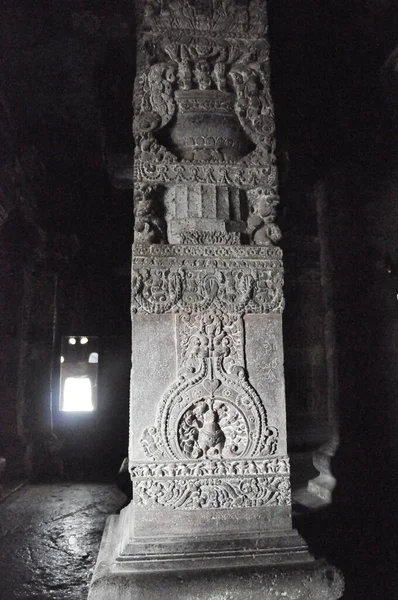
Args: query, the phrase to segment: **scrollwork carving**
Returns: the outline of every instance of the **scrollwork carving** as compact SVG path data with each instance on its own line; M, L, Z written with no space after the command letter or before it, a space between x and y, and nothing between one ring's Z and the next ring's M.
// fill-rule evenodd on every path
M134 269L132 277L132 311L136 312L140 310L151 313L164 313L173 310L178 305L181 300L184 275L182 271L171 271L168 269L144 269L142 270Z
M290 487L289 478L275 476L261 478L255 477L220 479L215 478L203 479L146 480L133 482L133 501L138 507L151 508L159 506L185 510L231 508L256 507L282 505L287 505L291 503Z
M208 312L204 314L182 315L179 320L178 337L180 342L178 379L167 391L160 402L156 426L144 430L141 443L148 458L156 459L160 455L174 459L230 459L249 456L265 456L275 454L277 446L278 430L268 426L266 411L262 402L248 381L244 363L242 322L237 316Z
M222 268L235 267L244 269L250 266L257 269L277 268L283 271L282 260L283 253L280 247L271 246L239 246L229 245L225 246L177 245L145 245L135 242L134 249L135 265L139 267L145 265L162 267L174 265L187 266L191 269L209 266L213 268ZM173 260L172 263L166 262L177 257L179 262ZM230 259L238 259L234 261Z
M254 68L246 64L234 64L231 69L229 75L236 94L236 102L235 109L240 122L244 130L255 144L255 149L245 160L251 164L260 164L266 162L274 163L275 159L274 153L275 147L274 130L275 132L273 104L269 91L269 73L265 74L260 68Z
M189 231L180 233L181 244L210 244L212 245L217 244L221 245L240 244L240 232L205 231Z
M162 3L158 0L146 0L143 4L143 22L147 29L155 34L175 32L178 37L185 33L195 31L205 36L229 36L235 39L240 36L251 37L261 37L265 35L267 27L267 18L263 3L258 1L239 4L232 4L223 0L212 0L206 4L198 5L180 0L172 0Z
M152 162L142 155L137 159L134 169L136 182L152 184L158 183L163 184L184 183L188 185L194 183L210 183L220 185L230 185L245 189L261 185L267 182L269 194L276 194L277 178L276 167L272 165L263 165L255 166L223 163L219 164L193 164L181 162L176 163L177 157L173 157L174 162L168 160L160 163L156 157Z
M136 160L155 162L233 163L238 162L243 169L275 164L274 147L274 114L270 91L269 47L263 36L256 38L260 31L266 31L265 12L251 2L245 7L233 3L225 4L223 0L214 0L209 14L218 15L215 21L201 12L197 13L197 7L183 0L175 0L164 10L159 6L146 7L144 23L155 28L146 37L147 42L142 44L142 50L147 58L139 73L136 91L134 131L136 140ZM199 138L201 121L206 116L205 129L218 129L217 140L229 140L224 148L220 142L215 148L187 148L180 139ZM241 34L231 39L228 34L239 30ZM228 118L220 119L217 111L222 111ZM213 29L220 33L215 37L209 35ZM174 24L165 29L163 20ZM159 23L153 14L163 14ZM205 113L198 119L197 110ZM236 20L231 21L231 14L236 14ZM217 21L222 13L224 21Z
M131 477L139 479L139 478L188 477L231 476L245 476L278 474L279 475L289 475L289 460L287 456L252 460L196 460L189 462L165 462L135 463L130 467Z
M212 308L236 314L282 312L284 307L283 290L283 277L281 267L278 261L255 269L249 264L237 264L235 268L217 268L208 272L194 265L192 270L182 267L171 267L139 268L138 264L133 268L132 283L132 312L141 312L164 313L169 311L178 312L187 312L204 311Z

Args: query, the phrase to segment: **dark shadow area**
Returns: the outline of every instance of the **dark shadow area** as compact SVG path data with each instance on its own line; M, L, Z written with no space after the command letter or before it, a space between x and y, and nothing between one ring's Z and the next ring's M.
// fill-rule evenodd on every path
M133 199L127 175L122 190L112 187L107 168L116 156L132 165L131 102L134 73L134 18L131 0L68 0L27 5L19 0L5 4L0 34L0 161L0 241L1 347L0 484L12 479L39 482L81 482L114 481L127 452L130 354L130 259L133 225ZM329 438L327 355L324 342L319 223L313 192L317 182L324 182L329 227L338 378L340 445L331 467L337 482L331 507L310 511L297 507L296 525L314 552L342 569L347 585L345 600L398 596L395 569L397 563L398 381L398 154L398 90L395 49L398 44L398 9L394 0L311 1L269 0L272 88L276 111L281 201L279 223L283 232L286 271L284 331L289 450L304 454L307 467L311 453ZM98 407L94 414L61 414L58 407L60 340L63 335L90 335L99 337ZM23 551L23 560L31 561L40 545L56 551L58 537L65 543L50 567L54 573L63 552L72 552L60 527L55 520L54 531L42 530L34 549L27 549L22 524L15 541ZM46 591L22 589L26 598L64 598L64 582L55 580ZM107 497L95 526L95 545L99 542L105 514L112 512L124 501L119 496L116 503ZM81 554L79 582L87 579L87 567ZM129 491L125 473L118 480L125 493ZM41 491L33 504L40 520ZM317 475L308 467L307 478ZM96 502L95 489L88 504ZM71 502L61 495L57 502Z

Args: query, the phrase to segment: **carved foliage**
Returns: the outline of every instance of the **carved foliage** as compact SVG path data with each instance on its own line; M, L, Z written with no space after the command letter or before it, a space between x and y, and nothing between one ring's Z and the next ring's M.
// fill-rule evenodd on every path
M277 183L276 167L274 165L244 166L237 164L209 164L173 163L169 158L161 163L157 160L140 154L135 163L134 177L136 182L148 182L153 184L160 183L166 184L181 183L189 184L196 183L211 183L219 185L231 185L244 188L267 184L267 192L272 195L276 193Z
M176 0L167 5L145 2L143 25L145 32L140 43L141 65L136 82L134 98L134 131L136 142L136 160L152 162L178 162L177 157L201 163L211 162L215 163L236 161L249 152L239 163L243 166L274 164L274 114L269 88L270 73L268 44L264 38L266 10L257 2L250 2L245 7L240 3L211 0L207 11L198 10L198 5L182 0ZM215 135L208 133L206 144L200 145L201 133L196 116L199 110L209 122L208 127L217 129ZM179 132L178 139L185 148L188 138L191 149L177 152L176 139L171 143L174 129L181 129L190 137L183 140ZM251 148L245 143L245 133L251 141ZM179 117L185 113L186 117L183 125ZM224 114L223 119L218 118L217 114ZM222 123L226 129L223 135ZM217 30L218 36L211 35Z
M223 314L207 313L182 316L179 321L180 365L177 381L166 392L160 404L156 427L147 428L143 433L141 443L148 457L155 459L226 459L255 456L266 456L276 452L278 433L275 428L268 427L266 412L260 399L248 381L244 366L242 343L243 334L241 319Z
M134 209L135 221L134 225L135 237L135 241L143 243L163 243L167 241L166 224L164 216L164 207L159 195L154 187L146 185L140 186L137 185L135 189L134 202Z
M289 475L289 460L287 456L260 459L226 460L198 460L187 462L161 462L139 463L133 465L130 469L132 477L138 479L142 478L147 479L148 477L156 479L166 477L196 477L194 478L217 476L249 476L260 475L260 476L277 474L280 475Z
M276 215L276 207L279 201L278 196L269 194L267 190L261 187L258 187L247 191L250 212L247 223L248 231L253 242L258 245L267 245L278 242L281 237L281 232L279 228L274 222Z
M234 268L212 266L207 260L207 272L205 268L205 260L199 261L199 265L195 265L195 260L179 267L166 267L159 261L154 261L154 265L147 268L138 267L140 260L134 259L132 281L132 312L162 313L171 311L176 312L184 312L204 311L212 308L237 314L254 313L282 312L284 305L282 285L283 279L281 263L276 261L254 267L249 263L241 262Z
M282 268L282 249L271 245L254 247L229 245L225 246L173 245L147 245L134 243L134 255L137 266L155 265L154 260L157 266L166 266L167 259L173 259L172 265L176 264L175 258L179 259L178 264L192 268L199 267L224 268L231 267L244 268L251 265L255 268L266 268L270 266Z
M237 37L241 35L261 36L265 34L267 25L265 3L258 0L253 0L249 2L231 3L224 0L214 0L192 3L185 0L147 0L143 3L144 11L143 19L145 28L156 34L173 31L177 31L180 36L182 31L196 31L209 36L220 35Z
M236 244L240 244L240 232L209 231L188 231L180 233L181 244L212 244L210 245L218 244L223 245Z
M291 504L289 478L275 476L262 478L255 477L249 478L202 479L148 480L133 482L133 501L138 506L149 508L160 506L187 510L204 509L256 507Z

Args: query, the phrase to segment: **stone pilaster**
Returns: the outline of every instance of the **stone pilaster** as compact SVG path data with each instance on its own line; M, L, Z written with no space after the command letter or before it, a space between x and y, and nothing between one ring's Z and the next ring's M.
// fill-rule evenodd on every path
M105 536L104 547L113 548L112 582L99 566L92 585L92 598L136 598L144 592L129 595L121 581L140 573L256 566L267 568L281 564L281 583L274 589L287 596L286 568L310 568L314 562L304 542L292 528L289 461L287 455L282 333L283 277L282 251L277 245L281 235L275 220L278 201L273 108L270 92L269 50L265 1L150 1L137 4L139 21L133 128L136 149L134 158L135 230L132 267L132 313L133 335L129 467L133 484L133 500ZM237 584L238 570L224 586L232 598L264 596L264 589L254 586L251 595ZM333 571L324 598L338 598L342 589L339 575ZM211 598L211 585L200 597ZM178 598L186 598L187 590L180 590Z

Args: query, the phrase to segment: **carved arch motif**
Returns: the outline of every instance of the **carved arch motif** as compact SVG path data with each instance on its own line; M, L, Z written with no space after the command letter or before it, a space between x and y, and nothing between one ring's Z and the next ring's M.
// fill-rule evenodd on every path
M242 321L239 317L210 312L203 314L184 315L180 320L180 354L181 364L177 380L165 393L159 405L156 427L147 428L143 433L141 443L148 457L178 460L197 459L229 459L271 455L276 452L278 435L277 429L268 426L266 410L260 398L248 380L244 366Z

